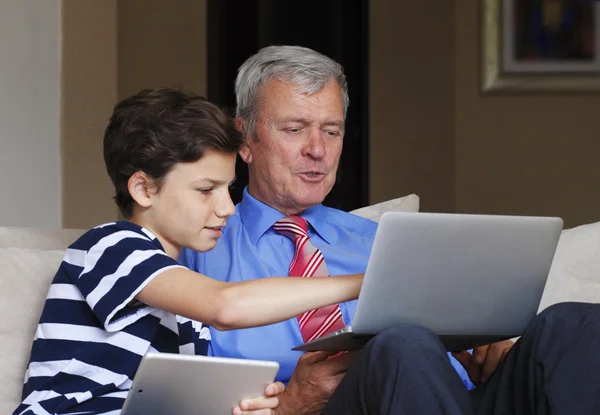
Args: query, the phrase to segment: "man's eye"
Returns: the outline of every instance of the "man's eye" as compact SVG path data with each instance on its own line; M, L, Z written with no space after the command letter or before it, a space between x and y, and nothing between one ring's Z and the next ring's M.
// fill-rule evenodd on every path
M301 131L301 130L302 129L294 127L296 128L289 128L288 127L287 132L292 133L297 133Z

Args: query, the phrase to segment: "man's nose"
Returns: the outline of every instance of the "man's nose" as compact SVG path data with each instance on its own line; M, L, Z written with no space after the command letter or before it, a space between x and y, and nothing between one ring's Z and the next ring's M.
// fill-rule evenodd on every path
M319 129L311 129L307 138L307 142L303 150L303 156L307 157L306 156L318 159L325 157L326 151L326 145L325 141L323 137L323 132Z

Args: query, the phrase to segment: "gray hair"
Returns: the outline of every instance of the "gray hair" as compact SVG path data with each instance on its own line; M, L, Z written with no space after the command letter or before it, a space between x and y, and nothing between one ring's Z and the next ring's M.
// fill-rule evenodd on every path
M239 68L235 83L235 91L237 104L236 116L245 119L247 123L246 132L254 135L256 130L256 123L258 116L258 94L260 86L271 79L277 79L297 86L300 92L310 94L320 91L329 80L335 79L340 87L343 96L344 114L345 119L349 101L347 82L341 65L324 55L311 49L298 46L270 46L262 49L243 63Z

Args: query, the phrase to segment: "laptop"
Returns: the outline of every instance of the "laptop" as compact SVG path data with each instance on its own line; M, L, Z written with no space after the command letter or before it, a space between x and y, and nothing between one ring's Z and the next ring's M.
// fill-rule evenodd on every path
M563 225L562 218L463 214L385 212L380 219L359 297L352 325L294 348L303 351L341 351L361 348L373 336L385 329L403 323L416 324L430 329L437 334L448 351L460 351L520 336L537 312Z
M231 415L233 408L237 406L242 399L262 396L267 385L272 383L279 369L278 362L162 353L148 353L143 357L120 415L162 415L166 414L189 415Z

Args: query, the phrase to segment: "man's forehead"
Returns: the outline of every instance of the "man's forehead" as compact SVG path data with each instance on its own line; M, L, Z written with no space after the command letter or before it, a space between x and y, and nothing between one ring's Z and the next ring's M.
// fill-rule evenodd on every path
M323 118L313 117L300 117L292 115L288 117L278 117L277 121L282 123L286 123L309 124L318 123L321 125L325 125L343 127L344 123L343 119L336 117L327 117Z
M343 93L341 88L335 79L331 79L323 84L321 88L317 90L313 90L302 85L288 82L278 79L271 79L264 82L258 87L257 96L260 100L268 99L269 101L275 98L285 99L294 98L306 98L317 97L325 93L335 93L339 98L343 107Z

